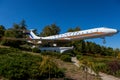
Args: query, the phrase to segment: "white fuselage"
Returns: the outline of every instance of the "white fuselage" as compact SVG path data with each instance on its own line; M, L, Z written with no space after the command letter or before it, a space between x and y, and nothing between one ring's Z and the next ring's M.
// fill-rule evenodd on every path
M63 40L67 40L66 39L68 40L81 39L96 38L99 37L110 36L118 32L117 31L116 29L104 28L95 28L93 29L86 30L73 32L68 32L63 34L55 35L46 37L42 37L42 39L54 39L52 40L57 39L61 40L59 39Z
M102 27L101 28L97 28L85 30L81 31L69 32L63 34L53 35L54 36L40 37L36 36L32 31L30 33L32 37L32 39L36 39L47 40L75 40L79 39L77 40L82 39L97 38L102 37L100 38L107 36L112 36L112 35L117 33L118 31L115 29L108 28Z

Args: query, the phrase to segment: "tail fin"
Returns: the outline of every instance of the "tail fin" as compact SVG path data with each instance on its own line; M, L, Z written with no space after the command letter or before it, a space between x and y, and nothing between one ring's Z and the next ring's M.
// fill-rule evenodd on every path
M33 29L32 31L31 29L29 33L26 33L29 35L30 39L39 39L41 38L37 36L33 33Z

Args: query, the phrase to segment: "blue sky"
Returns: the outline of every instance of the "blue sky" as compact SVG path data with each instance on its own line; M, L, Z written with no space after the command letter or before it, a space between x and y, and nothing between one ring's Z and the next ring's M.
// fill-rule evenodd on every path
M22 19L26 20L27 28L30 29L34 29L34 28L38 30L38 34L44 27L45 26L54 23L58 25L61 29L61 33L67 32L68 28L73 28L77 26L80 26L82 30L98 27L105 27L114 28L120 30L120 1L118 0L0 0L0 24L4 25L7 29L8 28L12 27L13 23L19 23ZM106 38L107 43L105 44L103 44L101 39L94 39L88 40L94 42L95 42L102 45L111 47L116 48L120 48L120 33L116 35L115 35L112 37L110 37Z

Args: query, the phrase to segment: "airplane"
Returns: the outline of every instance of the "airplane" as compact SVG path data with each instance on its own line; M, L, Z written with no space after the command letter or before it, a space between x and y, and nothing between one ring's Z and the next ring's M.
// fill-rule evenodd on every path
M27 33L29 36L31 40L37 40L38 42L36 43L41 44L43 43L41 42L48 41L69 41L80 40L87 39L98 38L102 38L103 39L103 43L106 43L105 38L105 37L109 36L113 36L113 35L118 33L119 31L116 29L109 28L103 27L99 27L101 28L96 28L85 30L72 32L68 32L63 34L54 35L45 37L41 37L37 36L33 33L33 30L29 30L31 31ZM27 42L32 42L30 41L29 41Z

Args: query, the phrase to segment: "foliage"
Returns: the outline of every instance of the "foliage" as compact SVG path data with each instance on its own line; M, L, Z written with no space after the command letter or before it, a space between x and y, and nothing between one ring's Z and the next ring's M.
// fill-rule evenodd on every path
M2 25L0 25L0 38L4 36L5 27Z
M27 29L26 26L27 28L26 21L23 19L20 23L19 25L21 29L26 30Z
M41 55L48 55L54 57L52 56L59 58L61 54L56 52L50 52L46 51L48 52L41 52Z
M40 36L46 36L55 35L60 33L60 29L56 24L53 24L45 26L43 30L40 34Z
M78 60L82 58L82 56L80 55L76 55L76 57Z
M112 60L114 61L105 62L95 63L95 70L100 72L104 72L108 74L109 74L120 77L120 62L117 60Z
M10 46L19 48L19 44L20 45L24 43L25 45L25 42L24 41L16 40L16 38L24 38L27 36L23 35L23 31L27 29L26 27L25 20L22 20L20 24L18 24L14 23L12 28L10 28L6 30L5 29L3 33L3 30L1 31L0 32L2 32L2 36L4 32L4 36L2 37L4 37L2 41L1 42L2 45ZM1 27L3 27L2 25Z
M21 45L19 49L24 51L28 51L32 52L32 50L31 46L27 43L23 45Z
M21 51L19 49L15 48L0 48L0 56L1 54L4 55L2 54L14 53L21 53Z
M120 49L118 48L117 47L114 51L114 55L112 55L116 58L119 58Z
M107 72L113 75L117 73L116 72L120 70L120 62L115 60L116 61L112 61L107 63L108 69L109 71Z
M62 53L62 54L55 52L50 52L46 51L48 52L41 52L41 55L48 55L52 57L55 57L67 62L71 62L71 59L72 53Z
M74 57L74 54L69 52L65 52L60 54L61 55L68 55L72 57L73 55Z
M12 48L8 49L10 48L0 48L0 52L3 52L0 55L0 75L11 80L25 80L32 79L36 80L41 79L49 78L49 74L52 77L63 77L64 75L64 74L63 70L59 69L55 63L53 62L52 61L50 58L42 57L40 55L38 56L26 53L22 53L20 50ZM50 71L49 69L50 66ZM51 71L50 73L48 72Z
M68 55L61 55L60 59L67 62L71 62L71 57Z
M66 31L69 32L80 31L81 30L79 26L78 26L74 28L70 28Z
M39 48L36 47L32 49L32 52L39 53L41 52Z
M97 62L99 63L94 63L94 71L97 72L106 72L107 71L107 67L106 63L102 62Z
M99 72L103 72L109 74L120 77L120 63L119 59L117 59L113 57L103 57L100 56L98 57L86 56L82 55L84 56L78 55L77 56L77 57L82 64L85 64L83 66L84 68L86 64L87 67L88 65L90 69L91 68L94 72L98 74Z
M40 71L40 75L42 75L42 78L47 78L50 77L48 78L52 77L50 78L55 77L63 77L64 75L62 70L58 69L57 65L53 63L51 58L47 57L42 58L44 59L41 63L40 68L39 66Z

